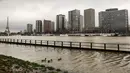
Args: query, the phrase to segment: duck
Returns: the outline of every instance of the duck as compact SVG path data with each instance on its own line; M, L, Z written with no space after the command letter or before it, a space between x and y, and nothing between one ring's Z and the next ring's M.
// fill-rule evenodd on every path
M59 58L58 61L61 61L62 59L63 58Z
M43 61L42 59L41 62L46 62L46 57Z

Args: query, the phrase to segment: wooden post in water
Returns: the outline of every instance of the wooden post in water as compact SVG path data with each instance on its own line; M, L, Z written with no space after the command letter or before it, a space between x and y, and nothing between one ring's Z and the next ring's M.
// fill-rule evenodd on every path
M81 48L81 42L79 42L79 48Z
M55 42L54 40L54 47L56 43Z
M62 40L61 45L63 48L63 42Z
M106 43L104 43L104 50L106 50Z
M30 43L31 45L31 41L30 39Z
M72 42L70 42L70 47L72 47Z
M17 39L17 44L19 41L19 39Z
M92 50L92 43L90 43L90 47Z
M5 41L6 43L6 38Z
M118 46L118 51L120 51L120 47L118 43L117 48Z
M47 42L47 47L48 45L48 40Z
M10 39L11 41L12 44L12 39Z
M25 40L25 45L26 43L26 38Z
M35 39L35 44L36 46L37 42Z
M42 39L41 41L41 46L42 44Z
M15 39L13 39L14 44L15 43Z
M21 38L21 42L22 44L22 40Z

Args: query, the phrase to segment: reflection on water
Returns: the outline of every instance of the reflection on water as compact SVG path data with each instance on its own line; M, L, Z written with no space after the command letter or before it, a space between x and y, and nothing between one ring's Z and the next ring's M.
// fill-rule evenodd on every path
M62 70L67 70L71 73L130 73L130 54L120 53L107 52L91 51L80 50L64 49L60 48L44 47L32 46L16 45L4 44L0 44L0 54L3 54L16 57L17 58L18 58L31 61L36 62L40 64L43 64L56 67L57 68L64 69ZM47 60L53 59L53 62L51 63L40 62L44 59L47 58ZM60 61L57 60L60 58L62 58L62 60Z

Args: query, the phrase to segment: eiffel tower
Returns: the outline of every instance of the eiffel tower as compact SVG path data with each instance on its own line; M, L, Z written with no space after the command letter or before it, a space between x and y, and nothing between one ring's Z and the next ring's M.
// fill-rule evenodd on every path
M7 17L7 24L5 32L7 35L8 37L10 35L9 24L9 17Z

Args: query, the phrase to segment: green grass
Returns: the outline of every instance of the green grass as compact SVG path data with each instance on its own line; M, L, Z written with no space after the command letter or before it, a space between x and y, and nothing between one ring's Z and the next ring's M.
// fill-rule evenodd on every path
M34 70L37 70L42 72L43 73L69 73L65 71L66 72L59 70L61 69L56 69L52 67L47 67L44 65L40 65L36 63L32 62L26 61L9 56L1 55L0 56L0 73L20 73L16 71L21 68L23 69L22 72L22 73L26 73L31 72Z

